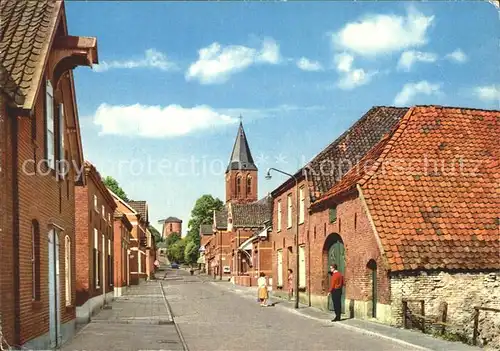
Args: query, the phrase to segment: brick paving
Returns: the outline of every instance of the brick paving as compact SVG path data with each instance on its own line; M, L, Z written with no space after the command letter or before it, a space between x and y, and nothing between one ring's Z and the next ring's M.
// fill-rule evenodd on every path
M340 327L330 322L314 320L294 313L290 309L274 307L260 307L255 300L255 294L239 293L217 286L221 284L229 286L228 282L215 284L200 277L185 276L184 281L170 280L166 286L165 291L171 305L174 317L191 351L202 350L368 350L421 350L421 348L407 346ZM185 275L185 272L179 271L178 275Z
M180 350L184 349L162 294L160 282L144 282L137 286L131 287L125 295L115 300L111 305L111 309L102 310L93 318L92 322L83 327L73 339L62 347L62 351L79 350L114 350L118 351L129 350Z

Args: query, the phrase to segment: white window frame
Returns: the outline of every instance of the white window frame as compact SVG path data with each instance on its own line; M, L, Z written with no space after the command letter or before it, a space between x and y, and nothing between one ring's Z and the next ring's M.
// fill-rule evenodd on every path
M50 169L55 170L55 148L54 111L54 93L52 85L49 79L46 82L46 108L45 112L46 142L46 146L47 164Z
M98 200L97 195L94 194L93 196L94 208L95 211L98 212Z
M71 255L71 239L67 234L65 237L65 288L66 306L71 306L72 302L72 278Z
M277 203L277 230L279 233L282 229L282 207L281 200L278 200Z
M105 212L105 207L106 206L102 205L101 204L102 214L103 219L106 219Z
M299 190L299 196L300 200L299 205L299 224L303 224L304 223L305 215L305 201L304 190L304 186L301 186Z
M277 251L277 286L282 287L283 285L283 251L284 250L280 249L278 250Z
M65 178L66 171L65 167L66 165L64 149L64 141L65 125L65 121L64 104L60 102L59 107L59 155L58 170L58 174L61 179Z
M292 227L293 225L292 217L293 211L292 199L292 195L291 193L287 195L287 227L288 229Z
M94 228L94 239L95 259L95 264L97 265L94 269L96 273L95 278L94 276L95 281L95 285L96 289L100 288L99 274L100 274L98 267L99 267L99 252L98 248L99 244L99 233L97 228Z
M299 282L299 287L301 288L305 288L306 286L306 268L305 251L305 247L306 246L303 245L299 246L299 270L298 274Z

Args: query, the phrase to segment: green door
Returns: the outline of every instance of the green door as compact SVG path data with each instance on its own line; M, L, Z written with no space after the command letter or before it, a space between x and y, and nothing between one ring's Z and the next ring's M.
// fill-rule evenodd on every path
M331 245L328 251L328 256L327 275L332 264L337 264L338 270L340 272L345 276L345 252L343 243L339 239ZM342 291L342 300L341 298L342 306L342 313L345 313L345 286ZM330 297L328 301L329 309L333 311L333 304ZM328 282L330 278L330 275L328 275Z

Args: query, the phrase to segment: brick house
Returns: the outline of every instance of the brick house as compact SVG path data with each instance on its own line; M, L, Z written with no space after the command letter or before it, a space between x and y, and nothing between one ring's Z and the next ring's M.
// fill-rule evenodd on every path
M129 248L130 249L129 262L130 276L129 280L131 285L135 285L139 284L140 279L147 279L146 268L146 252L147 238L146 234L147 224L147 219L133 207L109 190L110 193L113 197L117 205L117 210L125 215L132 226Z
M142 236L139 242L138 252L140 253L141 263L141 272L143 272L142 277L150 279L154 270L154 266L153 264L156 257L155 241L151 233L148 229L149 225L149 218L148 205L146 201L140 200L142 201L129 201L128 203L140 216L138 227L139 232Z
M258 170L253 160L244 129L242 123L240 123L227 170L225 175L226 187L226 204L222 210L214 212L213 229L215 233L212 243L215 247L211 251L212 256L208 257L215 275L233 277L235 283L250 286L256 279L260 271L270 275L272 266L271 257L270 242L266 241L267 237L267 229L271 217L272 207L272 202L269 196L257 201L258 191Z
M325 261L321 269L312 264L317 257L322 260L322 248L318 251L310 245L318 238L325 244L327 228L311 226L310 207L315 198L328 191L342 175L349 171L406 113L407 108L375 107L370 110L350 128L329 145L306 165L293 175L297 181L297 186L291 177L283 183L271 193L273 198L273 221L271 237L273 256L273 287L276 294L288 290L288 269L292 269L295 279L299 279L299 289L302 301L310 305L326 307L327 284L328 280L326 268L329 264ZM312 294L309 288L317 277L321 286L321 290ZM295 233L298 224L299 244L295 244ZM298 246L299 272L296 272L297 245ZM293 289L296 281L292 281ZM297 208L299 213L297 217Z
M115 297L123 296L122 295L124 291L130 284L130 269L129 264L130 244L131 232L133 227L126 215L115 209L114 216L114 293Z
M211 240L213 233L213 226L210 224L204 224L200 225L200 233L199 231L200 239L200 246L199 250L200 254L197 262L199 267L200 271L205 273L207 270L206 263L207 265L206 256L206 247L207 243Z
M60 345L75 333L75 222L74 191L75 183L85 184L85 177L78 176L83 166L83 158L72 68L97 64L96 39L68 35L64 1L26 1L4 1L0 3L1 19L0 24L0 210L0 261L6 267L0 276L0 329L9 344L36 349L46 349Z
M468 338L472 337L472 322L473 306L499 307L500 262L498 258L499 247L498 234L498 145L497 140L500 111L486 111L470 109L432 106L419 106L404 110L403 115L363 156L328 189L316 187L322 178L313 178L311 188L323 190L314 193L307 218L306 245L310 253L305 265L306 278L304 301L326 309L327 265L334 262L345 272L344 312L350 316L364 318L375 318L382 322L402 326L402 299L420 299L424 301L425 313L430 319L442 314L441 305L447 303L448 323L455 326L454 331ZM494 325L500 322L499 316L491 314L480 324L480 334L483 342L498 345L500 341ZM417 306L410 306L410 310L414 313ZM346 150L354 146L347 144ZM357 138L363 140L363 133Z
M75 256L78 269L76 273L76 317L78 323L88 323L93 315L114 298L114 292L113 288L114 282L113 276L114 248L114 212L117 206L113 198L104 184L99 173L91 163L86 161L84 167L87 183L83 186L76 186L75 191L76 249Z
M178 218L174 217L169 217L165 219L157 222L162 225L162 234L161 232L162 239L165 239L173 233L177 233L182 236L182 220Z

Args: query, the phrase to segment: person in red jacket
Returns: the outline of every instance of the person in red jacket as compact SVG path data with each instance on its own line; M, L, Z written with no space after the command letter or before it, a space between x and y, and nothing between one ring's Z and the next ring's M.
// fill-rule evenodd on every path
M344 276L336 269L339 267L335 264L330 267L330 272L331 276L330 281L330 293L332 300L333 305L335 314L335 318L331 321L333 322L341 320L341 303L342 289L344 285Z

